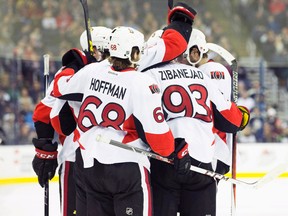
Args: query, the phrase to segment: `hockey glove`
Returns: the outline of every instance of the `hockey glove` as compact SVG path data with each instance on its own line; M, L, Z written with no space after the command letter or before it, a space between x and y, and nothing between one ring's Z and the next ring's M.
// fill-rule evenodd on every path
M169 13L168 16L168 24L169 24L175 21L183 22L188 24L191 25L193 24L195 16L196 16L197 12L192 8L186 4L181 2L177 2L179 3L176 3Z
M186 139L180 138L176 138L175 141L175 149L173 153L167 158L172 159L173 159L174 167L176 169L179 174L186 174L189 172L191 164L191 161L190 156L188 150L188 145L185 140Z
M240 127L240 131L244 129L247 125L249 123L250 117L250 113L248 109L246 107L242 106L237 106L242 113L242 121Z
M96 59L88 52L84 52L78 49L74 48L65 53L62 58L62 66L66 66L65 67L74 69L74 71L75 73L83 67L88 64L94 62L96 62Z
M42 188L46 182L54 177L58 164L57 161L57 149L58 145L57 142L53 143L51 139L39 139L33 138L32 141L35 147L36 153L32 162L33 171L34 170L38 177L38 181Z

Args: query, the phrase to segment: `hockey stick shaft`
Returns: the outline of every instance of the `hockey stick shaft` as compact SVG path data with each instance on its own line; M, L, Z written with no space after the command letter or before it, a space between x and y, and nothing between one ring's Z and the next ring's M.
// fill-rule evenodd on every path
M237 62L234 56L228 51L219 45L212 43L207 43L208 48L221 56L230 66L232 70L232 97L231 97L233 102L237 103L238 99L238 74L237 70L238 66ZM237 141L236 133L234 133L232 137L232 164L231 168L232 178L236 179L237 172L236 168L237 160L237 146L236 139ZM234 200L234 208L236 205L236 185L235 183L232 187L232 192L233 192L232 196Z
M45 181L44 188L44 214L45 216L49 216L49 181L48 179L46 183Z
M169 12L173 7L173 0L168 0L168 6Z
M44 62L44 98L46 95L49 83L49 58L50 58L49 54L45 54L44 56L43 54ZM49 216L49 180L47 180L44 185L44 214L45 216Z
M45 97L49 84L49 62L50 56L49 54L45 54L44 56L43 54L44 62L44 97Z
M91 33L91 26L90 19L89 15L88 6L87 0L80 0L80 2L83 8L84 16L85 26L87 35L88 49L88 50L93 57L94 52L93 47Z
M246 186L256 188L258 188L271 181L274 179L286 170L288 166L288 163L283 163L272 170L263 177L254 182L247 182L232 178L226 176L215 172L191 165L190 170L195 172L215 178L220 180L224 180L232 184L234 184ZM143 149L132 146L128 144L125 144L116 140L108 139L99 134L96 136L96 140L99 142L110 144L117 147L138 153L154 159L156 159L166 163L173 164L173 161L172 161L167 158L151 152L143 150Z
M232 71L232 99L234 103L237 103L238 99L238 67L236 59L234 61L233 59L231 66L230 64ZM237 172L237 135L238 134L234 133L232 139L233 142L232 147L232 169L231 174L232 172L232 178L236 178ZM234 206L236 206L236 185L233 185L233 190Z

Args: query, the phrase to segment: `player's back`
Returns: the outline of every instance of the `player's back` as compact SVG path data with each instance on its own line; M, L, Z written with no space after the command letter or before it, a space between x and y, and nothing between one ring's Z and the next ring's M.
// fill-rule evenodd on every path
M162 98L164 114L173 133L174 137L184 137L189 144L189 152L192 157L203 162L211 162L212 158L214 137L212 130L213 125L212 120L212 113L210 105L210 100L209 91L210 93L209 79L202 71L195 67L177 63L171 63L161 67L152 69L146 72L155 78L159 84L161 91L163 95Z
M135 158L139 161L139 156L128 152L124 150L123 154L119 154L119 148L108 146L96 148L100 146L96 139L96 135L100 134L108 138L132 144L138 147L148 148L140 138L141 134L145 137L141 137L151 145L150 141L157 142L163 142L162 137L165 138L164 134L168 132L169 128L167 124L161 120L157 114L161 109L161 98L154 79L145 74L137 72L133 69L129 68L120 72L114 70L109 66L100 63L95 63L86 66L75 75L69 79L62 96L67 96L75 98L81 98L81 106L77 117L78 121L77 127L81 134L80 141L91 152L95 153L94 157L103 162L125 162L128 154L130 159ZM121 158L120 155L127 155Z

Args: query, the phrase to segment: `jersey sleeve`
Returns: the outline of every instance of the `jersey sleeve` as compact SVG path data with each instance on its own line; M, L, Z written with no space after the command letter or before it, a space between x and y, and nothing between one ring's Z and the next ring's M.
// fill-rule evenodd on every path
M145 74L140 74L144 76L138 81L134 79L134 84L133 111L136 121L141 122L141 126L143 130L144 139L150 146L153 151L161 155L166 156L170 155L174 150L174 138L170 129L164 118L164 116L161 104L161 96L160 91L157 85L155 80ZM140 85L143 88L139 88ZM139 132L139 126L138 129Z
M180 55L186 50L187 46L187 42L186 40L180 32L175 29L171 28L169 28L164 31L161 37L160 37L156 40L154 39L150 41L148 40L145 47L144 54L143 54L139 63L139 67L138 70L142 72L146 71L150 68L162 63L170 61L174 59Z
M215 128L221 131L229 133L235 133L239 131L242 120L242 114L240 110L238 109L236 104L226 99L224 95L223 94L213 82L208 78L207 80L206 78L208 90L211 102L212 109Z
M52 109L50 113L51 123L51 124L57 133L63 136L67 136L71 134L76 128L76 119L72 109L67 101L59 99L56 99L56 100Z

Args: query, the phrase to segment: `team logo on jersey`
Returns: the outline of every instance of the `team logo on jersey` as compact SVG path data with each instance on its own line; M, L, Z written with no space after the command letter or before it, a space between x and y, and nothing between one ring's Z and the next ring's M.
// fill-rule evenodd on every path
M160 90L157 84L153 84L149 86L150 89L153 95L155 93L160 93Z
M211 79L215 79L220 80L221 79L225 79L225 75L223 71L212 71L210 72L211 78Z
M129 207L127 207L126 210L126 215L133 215L133 208Z

